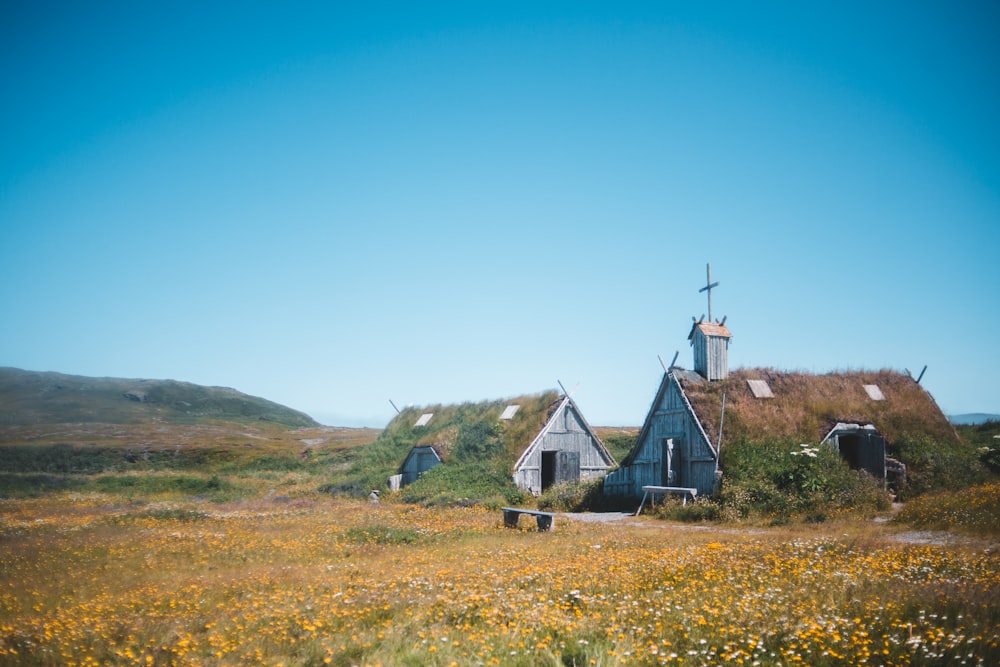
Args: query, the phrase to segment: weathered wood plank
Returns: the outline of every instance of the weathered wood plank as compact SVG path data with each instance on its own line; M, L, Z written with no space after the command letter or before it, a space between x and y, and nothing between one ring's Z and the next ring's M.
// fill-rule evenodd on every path
M519 520L520 514L528 514L536 517L536 523L539 531L550 531L554 530L554 520L555 514L548 512L518 508L502 507L504 518L504 526L508 528L517 528Z

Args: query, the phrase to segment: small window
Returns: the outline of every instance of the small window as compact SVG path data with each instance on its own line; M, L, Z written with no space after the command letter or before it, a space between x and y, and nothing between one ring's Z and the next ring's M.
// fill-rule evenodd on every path
M508 405L503 412L500 417L501 420L508 420L512 419L519 409L519 405Z
M873 384L867 384L863 385L866 392L871 399L877 401L885 400L884 395L878 386Z
M415 426L423 426L429 423L429 422L433 416L433 413L423 413L418 419L415 424Z
M752 393L755 398L773 398L774 396L769 386L765 380L747 380L748 385Z

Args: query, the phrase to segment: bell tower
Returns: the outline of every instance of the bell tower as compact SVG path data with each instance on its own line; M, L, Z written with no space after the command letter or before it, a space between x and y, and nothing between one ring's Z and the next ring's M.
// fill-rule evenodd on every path
M703 315L700 320L693 318L694 322L688 338L693 348L694 370L709 381L726 379L728 375L728 346L732 336L725 324L725 316L721 321L712 321L712 289L718 287L719 282L711 282L711 265L707 264L707 275L706 286L700 289L699 292L707 292L708 300L708 319Z

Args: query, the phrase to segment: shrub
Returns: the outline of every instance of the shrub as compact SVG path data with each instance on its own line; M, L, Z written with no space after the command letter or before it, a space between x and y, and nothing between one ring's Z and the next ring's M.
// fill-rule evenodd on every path
M777 441L751 441L745 439L736 441L723 450L723 484L719 496L720 514L727 519L741 519L754 518L768 520L793 516L814 518L836 510L846 510L868 514L889 508L889 498L880 481L863 472L851 470L832 446L823 445L795 444Z
M2 450L3 454L0 458L0 471L15 473L93 474L122 467L126 463L121 449L108 447L86 446L75 446L70 444L32 445L5 445Z
M946 489L959 489L984 483L990 479L988 469L980 459L980 454L972 443L964 442L957 446L946 447L924 435L916 437L903 438L894 444L894 455L907 465L907 483L899 489L900 500L908 500L925 493Z
M1000 440L992 446L984 446L977 449L980 456L980 460L994 473L1000 472Z
M959 431L965 440L973 446L979 459L991 472L996 473L1000 472L1000 421L988 421L981 424L960 426Z
M665 498L662 504L656 505L654 511L656 516L667 519L689 523L697 523L705 521L714 521L723 517L723 512L721 506L713 500L704 497L693 501L686 501L677 497Z
M603 478L598 478L559 483L551 486L538 498L537 507L543 510L569 512L598 511L606 509L603 491Z
M629 453L633 448L638 438L638 433L615 433L604 437L603 441L606 447L616 461L622 461Z
M201 521L209 517L206 513L198 510L178 508L156 508L109 517L109 523L120 525L145 521L152 521L159 522L172 521L186 523Z
M219 500L232 496L238 490L230 482L215 476L209 478L186 475L174 475L130 474L128 475L104 475L96 477L91 483L94 489L102 492L132 495L205 495Z
M520 504L523 500L523 494L515 485L506 467L490 461L465 463L447 463L439 465L425 472L418 480L404 488L401 493L403 502L418 503L429 505L447 505L468 503L472 499L490 506L498 507L504 504Z
M347 542L358 544L371 544L386 545L409 544L416 542L422 535L414 528L403 528L382 524L374 524L366 526L354 527L344 530L344 537Z
M71 476L55 475L36 473L23 474L13 473L0 473L0 498L15 498L38 497L50 492L79 487L81 482Z

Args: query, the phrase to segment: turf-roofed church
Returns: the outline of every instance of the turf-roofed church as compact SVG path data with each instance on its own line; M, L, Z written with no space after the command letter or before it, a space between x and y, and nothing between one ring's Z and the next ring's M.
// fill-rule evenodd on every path
M712 282L709 268L707 285L700 290L709 293L709 316L694 321L688 338L693 348L694 371L673 364L666 368L635 445L619 468L606 476L603 489L606 495L641 498L644 486L696 488L699 495L711 495L718 491L724 475L719 456L727 441L774 439L787 442L793 447L799 443L826 443L836 448L850 466L885 481L906 476L905 467L889 455L893 442L900 438L929 437L944 443L958 443L958 436L932 397L907 373L888 370L816 374L780 371L769 368L728 369L728 349L732 336L725 319L716 320L711 317L711 290L720 284Z

